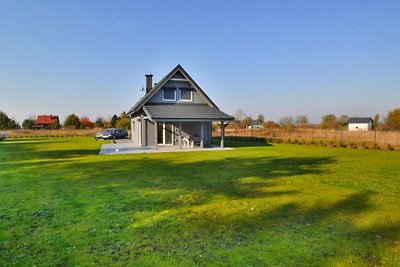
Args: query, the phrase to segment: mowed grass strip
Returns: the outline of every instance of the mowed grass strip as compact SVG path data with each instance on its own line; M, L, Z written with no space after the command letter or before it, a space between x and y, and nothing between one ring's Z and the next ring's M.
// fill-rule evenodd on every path
M155 265L159 266L184 265L256 266L269 265L295 266L308 265L398 265L400 260L400 153L396 151L363 150L291 145L272 145L230 142L226 145L237 146L234 150L224 151L102 156L97 155L101 144L89 138L54 138L50 139L11 139L0 142L0 265L41 266Z

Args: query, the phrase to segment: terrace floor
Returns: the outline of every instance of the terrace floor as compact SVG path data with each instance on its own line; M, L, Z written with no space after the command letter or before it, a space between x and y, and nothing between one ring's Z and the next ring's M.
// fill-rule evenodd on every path
M130 154L153 153L178 152L203 151L213 151L228 150L233 149L228 147L222 148L219 146L214 145L210 147L200 148L199 146L191 147L187 147L183 146L180 148L176 145L158 145L156 149L153 145L153 147L141 147L129 140L116 140L115 143L111 142L110 144L102 144L99 154L102 155Z

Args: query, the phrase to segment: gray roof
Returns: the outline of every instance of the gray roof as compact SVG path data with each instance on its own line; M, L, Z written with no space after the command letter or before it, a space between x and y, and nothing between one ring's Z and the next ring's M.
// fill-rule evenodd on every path
M261 125L260 121L256 120L252 120L251 125Z
M161 80L146 94L127 112L127 115L130 115L136 112L142 108L151 97L155 95L160 88L170 79L172 78L175 73L179 70L186 77L196 90L203 94L210 104L212 106L216 108L218 108L215 104L205 93L200 87L183 68L179 63L176 67Z
M352 117L351 119L350 117L348 123L369 123L371 120L371 122L373 121L372 118L368 117Z
M206 104L177 104L173 105L145 105L144 109L147 115L153 119L158 120L170 119L177 120L232 120L233 117L225 113L214 107L209 106Z

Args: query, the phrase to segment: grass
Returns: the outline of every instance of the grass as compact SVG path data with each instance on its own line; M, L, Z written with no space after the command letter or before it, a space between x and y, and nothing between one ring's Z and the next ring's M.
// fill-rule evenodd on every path
M242 147L227 151L171 153L104 156L97 155L101 143L89 138L5 139L0 144L0 265L39 266L52 266L145 265L149 266L192 265L249 266L272 265L292 266L311 265L315 266L338 265L399 265L400 259L400 151L363 150L278 144L246 147L240 142L226 141L227 145Z

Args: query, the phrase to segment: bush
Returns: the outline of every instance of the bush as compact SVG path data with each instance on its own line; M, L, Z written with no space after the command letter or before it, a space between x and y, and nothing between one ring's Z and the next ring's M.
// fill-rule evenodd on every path
M394 146L390 144L387 144L387 149L390 150L394 150Z

